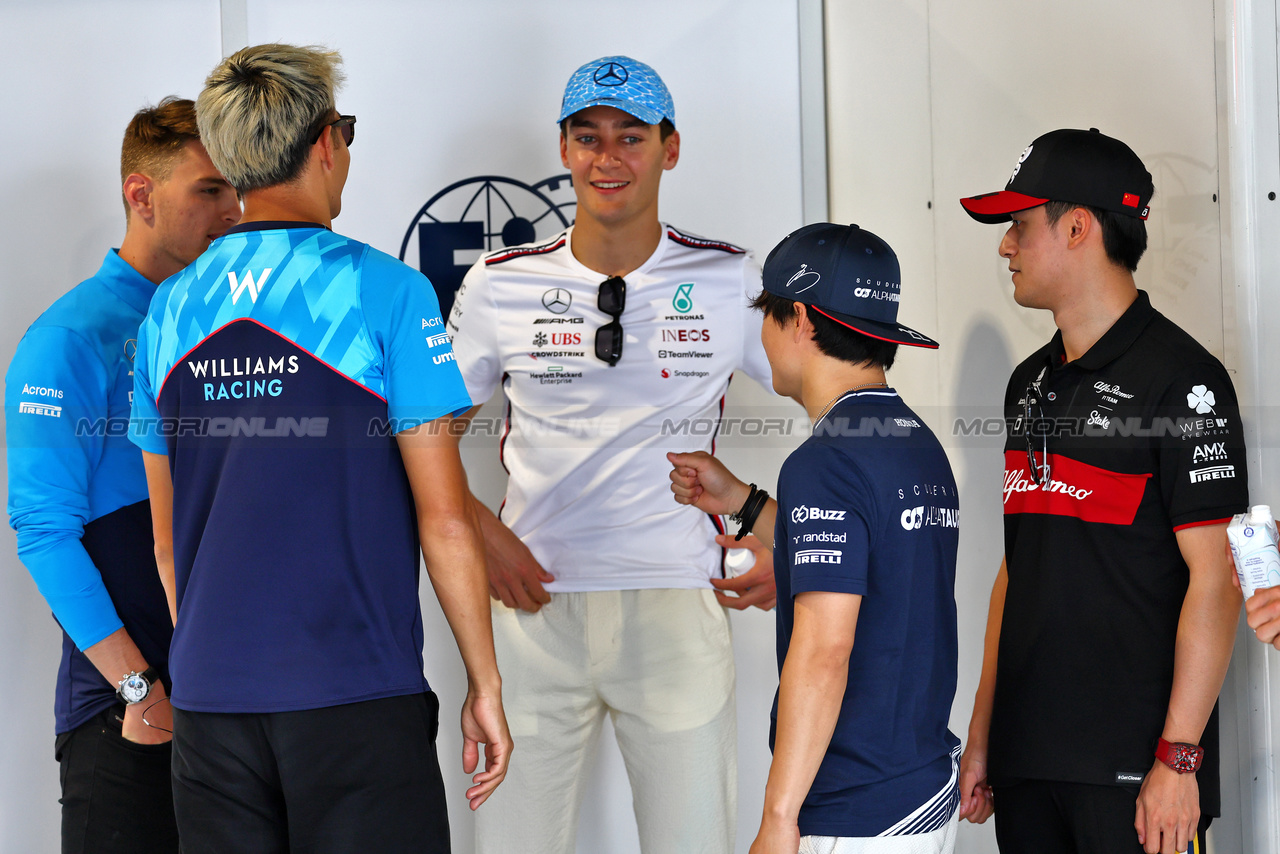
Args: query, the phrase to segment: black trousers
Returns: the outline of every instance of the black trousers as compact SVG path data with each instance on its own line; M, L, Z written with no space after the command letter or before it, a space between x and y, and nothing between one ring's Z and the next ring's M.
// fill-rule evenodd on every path
M112 706L76 729L56 736L55 755L60 764L62 839L62 854L175 854L180 850L173 806L170 744L144 745L128 741L121 734L124 706Z
M303 711L243 714L174 711L173 773L174 801L184 854L315 854L369 851L381 854L450 852L444 788L435 748L439 705L435 694L430 692Z
M1027 781L1014 785L994 788L996 835L1000 854L1143 854L1134 825L1138 788L1041 781ZM1212 818L1202 815L1195 841L1186 854L1203 854L1203 838Z

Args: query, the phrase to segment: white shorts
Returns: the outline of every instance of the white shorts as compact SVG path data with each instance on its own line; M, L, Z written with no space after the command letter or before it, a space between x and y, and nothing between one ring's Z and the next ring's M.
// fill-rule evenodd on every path
M958 811L945 826L929 833L900 836L876 837L834 837L808 836L802 837L798 854L950 854L954 852L958 823Z
M709 588L553 593L551 602L533 614L492 603L494 639L503 682L504 707L515 745L507 778L476 816L476 851L485 854L573 854L584 785L605 713L610 714L630 781L641 846L645 854L732 853L736 818L736 730L733 651L727 614Z

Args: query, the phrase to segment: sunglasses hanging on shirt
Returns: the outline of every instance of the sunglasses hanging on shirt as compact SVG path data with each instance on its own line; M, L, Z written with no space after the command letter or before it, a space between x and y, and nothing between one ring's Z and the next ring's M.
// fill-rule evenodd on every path
M612 320L597 330L595 341L595 355L611 367L615 366L620 359L623 347L623 332L620 319L625 307L626 297L626 284L623 278L616 276L611 276L599 285L597 306L600 311L610 316Z

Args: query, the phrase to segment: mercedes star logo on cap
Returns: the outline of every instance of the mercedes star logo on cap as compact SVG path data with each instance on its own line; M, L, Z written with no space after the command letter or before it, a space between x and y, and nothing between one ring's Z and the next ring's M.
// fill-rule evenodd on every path
M606 86L617 86L622 85L627 81L629 74L624 66L615 62L610 62L598 67L593 76L593 80L597 85Z

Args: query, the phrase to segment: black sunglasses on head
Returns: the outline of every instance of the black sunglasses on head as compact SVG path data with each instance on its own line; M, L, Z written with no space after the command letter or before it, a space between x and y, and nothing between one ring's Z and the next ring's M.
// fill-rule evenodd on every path
M625 307L626 295L626 284L623 278L616 276L611 276L599 285L598 300L598 309L612 318L610 322L599 328L596 333L595 344L595 355L611 367L615 366L621 357L623 345L623 332L620 319Z
M1024 394L1024 407L1026 450L1030 472L1036 486L1043 486L1051 480L1051 471L1047 439L1052 425L1046 417L1040 401L1042 396L1041 381L1045 372L1043 369L1038 377L1030 382ZM1039 433L1041 462L1037 463L1035 433Z
M318 142L321 136L328 128L335 127L339 128L342 137L346 146L350 147L354 141L356 117L352 115L340 115L337 119L330 121L324 121L312 136L311 144Z

